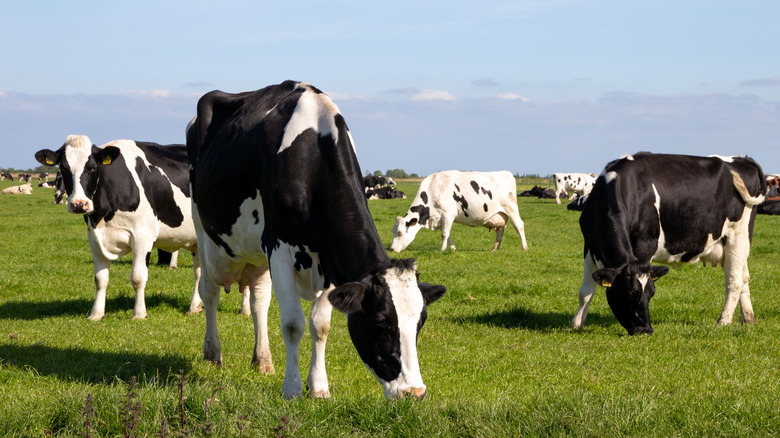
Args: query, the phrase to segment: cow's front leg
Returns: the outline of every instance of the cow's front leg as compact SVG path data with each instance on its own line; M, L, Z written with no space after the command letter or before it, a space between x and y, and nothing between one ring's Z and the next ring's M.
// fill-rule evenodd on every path
M252 364L256 366L263 373L271 373L275 372L273 364L268 334L268 313L272 296L272 284L269 270L266 266L264 270L257 279L253 287L244 289L243 293L245 297L249 294L249 303L247 307L251 308L255 332L255 343L252 360Z
M312 397L317 398L330 398L325 362L325 348L331 320L332 306L327 298L327 292L323 292L320 296L313 301L310 313L309 324L309 328L312 339L312 354L309 373L307 379L307 387Z
M286 351L285 375L282 390L283 398L290 399L303 396L303 386L299 366L299 346L304 334L306 321L293 275L294 268L284 251L277 250L279 254L276 262L269 260L276 298L280 309L281 329Z
M455 218L451 218L445 215L443 215L441 219L441 229L442 243L441 250L445 251L448 245L451 250L457 250L452 240L451 235L451 228Z
M749 275L747 269L747 259L749 252L749 242L747 238L741 239L735 238L730 240L724 260L725 288L725 297L723 310L717 322L717 325L727 325L731 323L737 304L741 302L741 297L744 289L748 291L747 300L749 304L749 290L747 282ZM749 311L752 315L752 305L748 304Z
M500 247L502 240L502 239L504 232L504 228L497 228L495 229L496 235L496 239L492 251L497 251Z
M140 250L134 249L130 280L131 284L135 291L135 301L132 319L145 319L147 315L145 303L145 288L148 278L148 270L146 262L151 251L150 247L148 251L143 249Z
M203 303L206 320L206 332L204 340L204 359L215 363L221 366L223 362L222 361L221 347L218 334L217 325L217 309L220 299L220 286L208 279L206 274L201 277L199 288L200 297Z
M586 319L590 304L598 286L592 276L593 272L598 268L588 252L585 256L583 264L583 275L582 284L578 294L579 303L579 307L575 315L570 324L570 327L574 329L578 329L582 327Z
M94 280L96 289L94 302L90 313L88 319L93 321L97 321L103 318L105 314L106 292L107 286L109 279L109 268L110 262L100 254L93 252Z
M199 292L200 280L202 273L202 268L199 256L197 252L192 252L194 279L194 289L189 308L186 314L195 314L201 312L203 309L203 304Z

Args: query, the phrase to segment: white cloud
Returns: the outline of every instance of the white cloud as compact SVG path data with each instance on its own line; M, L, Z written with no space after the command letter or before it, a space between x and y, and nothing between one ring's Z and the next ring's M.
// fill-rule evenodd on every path
M131 90L123 94L127 96L132 97L149 97L155 99L164 98L168 98L172 96L171 91L162 89L153 89L151 90Z
M412 96L410 100L417 101L444 100L445 101L456 101L456 97L449 92L445 90L426 89Z
M325 92L332 100L336 102L350 100L370 100L366 96L359 94L346 93L336 92Z
M523 96L513 93L502 93L495 96L498 98L504 100L518 100L524 102L530 102L530 99L527 98Z

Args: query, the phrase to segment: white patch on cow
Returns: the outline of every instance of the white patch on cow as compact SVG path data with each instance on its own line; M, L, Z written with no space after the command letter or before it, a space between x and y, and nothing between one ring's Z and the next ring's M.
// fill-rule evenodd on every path
M648 281L650 280L650 276L647 274L642 274L637 276L637 280L638 280L641 286L641 290L644 291L646 288Z
M73 180L73 189L74 193L70 194L68 207L70 212L70 205L85 201L87 206L86 213L90 213L94 208L91 201L85 193L83 188L80 183L79 178L84 171L87 162L91 153L92 142L86 135L69 135L66 139L65 158L70 168Z
M617 176L617 172L613 171L610 171L605 174L605 182L608 184L616 180Z
M236 221L231 227L231 231L226 234L220 234L219 236L230 248L234 255L233 258L243 261L250 264L262 266L268 264L261 246L261 240L265 225L264 209L262 199L258 189L254 196L244 200L239 208L239 215ZM228 257L226 253L224 257Z
M327 95L316 93L308 90L300 95L295 109L290 119L285 127L284 133L278 153L282 152L289 147L290 147L297 137L308 129L313 129L320 137L329 135L336 139L338 130L336 125L334 116L339 113L338 108Z
M727 163L733 163L734 159L734 157L732 156L724 156L713 154L714 155L710 155L707 157L718 158Z
M621 157L621 159L625 159L630 161L634 161L634 159L633 155L628 154Z
M420 371L416 345L417 335L417 327L424 304L422 295L417 284L415 270L400 271L393 267L385 273L384 278L389 288L398 319L401 355L401 372L398 378L390 382L385 382L380 379L383 385L386 398L410 388L425 388Z

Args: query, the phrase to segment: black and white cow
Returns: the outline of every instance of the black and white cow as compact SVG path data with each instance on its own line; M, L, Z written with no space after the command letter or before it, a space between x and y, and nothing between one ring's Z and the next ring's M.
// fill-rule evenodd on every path
M23 182L26 183L31 181L32 175L30 174L24 173L20 173L19 172L18 177L19 182Z
M282 394L287 398L302 396L303 386L298 364L298 350L306 325L300 299L313 300L309 317L313 348L307 383L309 393L315 398L330 397L323 355L333 307L347 314L349 333L361 359L382 385L386 397L397 397L407 394L422 398L426 391L418 362L416 340L427 314L426 306L444 295L445 287L418 282L415 260L389 259L369 212L351 135L338 109L328 96L309 84L288 81L255 91L235 94L212 91L199 99L197 115L188 128L187 145L190 158L193 209L204 271L200 288L206 314L205 359L221 364L222 356L216 323L216 313L221 285L228 291L232 283L252 287L251 301L256 334L253 361L263 371L273 371L267 331L267 314L271 296L271 277L279 307L287 358Z
M381 188L386 185L387 180L384 176L380 175L369 175L363 177L363 186L366 193L368 190Z
M554 199L556 196L556 191L550 188L546 188L535 185L532 189L521 192L518 196L521 197L536 197L542 199Z
M521 238L523 250L528 249L524 231L524 224L519 215L516 192L516 180L509 171L483 172L441 171L427 176L421 183L416 196L404 217L397 217L393 230L393 240L389 249L395 252L403 251L414 239L419 230L424 227L433 230L441 229L442 241L441 250L456 249L450 234L453 223L459 223L474 227L481 226L496 230L496 240L492 251L499 249L508 218Z
M60 171L59 170L56 174L54 183L55 187L54 202L56 204L60 204L63 202L63 198L67 198L67 195L65 187L64 180Z
M557 203L560 204L560 197L563 192L571 193L570 199L572 199L576 196L582 197L587 196L592 189L598 175L590 173L554 173L553 178L556 187L555 192L555 198Z
M14 178L12 174L8 172L4 172L0 173L0 180L5 180L7 179L11 181L14 181Z
M405 199L407 195L403 192L398 190L395 187L389 186L385 187L381 187L376 189L369 189L366 193L366 198L371 200L384 199Z
M144 292L148 276L147 262L153 246L172 252L184 247L193 253L195 285L189 312L198 312L202 305L197 289L200 271L195 230L192 220L188 181L186 149L184 145L165 146L128 140L116 140L99 147L94 146L86 135L70 135L59 150L42 149L35 154L37 161L48 166L59 166L65 190L69 195L68 212L84 215L94 266L96 291L94 304L89 315L89 320L100 320L105 315L106 288L108 283L110 262L128 253L133 252L131 283L135 291L134 319L147 317Z
M579 293L579 308L571 323L573 329L583 325L591 301L598 285L605 286L608 303L617 319L630 334L653 332L649 314L649 302L655 292L655 281L668 272L667 266L652 266L651 261L675 265L701 262L705 265L722 265L725 275L726 299L718 324L729 324L739 302L743 322L755 322L750 296L747 260L749 254L757 205L765 198L766 186L761 167L752 159L741 157L705 157L639 153L609 163L600 176L581 213L580 225L584 240L584 266L583 281Z

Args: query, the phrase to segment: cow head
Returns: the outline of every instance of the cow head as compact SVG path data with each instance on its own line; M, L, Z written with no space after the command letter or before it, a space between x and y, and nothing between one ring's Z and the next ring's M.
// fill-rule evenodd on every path
M649 313L649 302L655 292L655 281L667 273L669 268L665 266L652 266L648 264L629 264L620 268L605 268L597 270L592 275L597 284L606 287L607 300L613 313L623 327L632 335L640 333L653 334Z
M407 215L404 217L396 217L396 223L392 229L393 235L393 239L389 249L395 252L400 252L406 248L414 239L417 233L422 227L419 221L418 214L412 213Z
M408 395L423 398L426 391L420 372L416 344L418 334L427 317L427 305L439 299L447 290L444 286L419 282L416 273L416 262L412 259L392 259L388 265L379 268L359 281L345 284L330 291L328 298L334 307L347 315L348 327L351 339L361 359L383 387L385 398L396 398Z
M46 166L59 166L65 190L69 197L68 211L72 213L83 214L91 213L94 209L94 203L92 199L96 191L100 166L110 165L120 155L120 151L117 147L109 146L100 149L93 145L87 136L77 135L69 135L61 148L56 151L45 149L36 152L35 159Z

